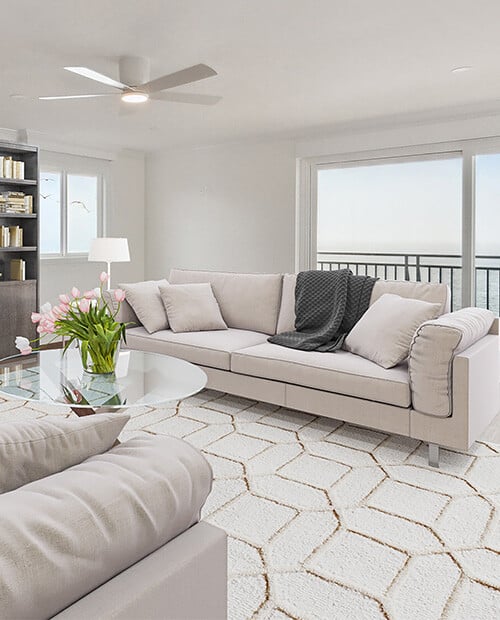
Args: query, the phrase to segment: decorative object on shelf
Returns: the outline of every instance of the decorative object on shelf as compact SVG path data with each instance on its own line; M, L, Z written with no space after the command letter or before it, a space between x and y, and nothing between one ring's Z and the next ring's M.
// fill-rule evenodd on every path
M8 226L1 226L0 231L0 247L3 248L9 247L10 243L10 231Z
M15 179L20 180L24 180L25 172L25 165L24 161L14 160L12 156L0 156L0 178Z
M45 335L53 336L52 342L58 337L65 339L64 354L75 342L79 350L83 368L87 372L93 374L114 374L121 340L125 340L125 331L127 324L115 320L125 296L124 290L116 289L113 293L113 298L117 304L116 308L110 307L102 295L104 285L108 279L107 272L101 272L99 288L82 293L74 286L69 294L59 295L60 304L53 307L48 303L43 305L40 313L32 312L31 319L37 326L38 337L33 340L20 336L16 337L15 346L24 355L30 354L33 350L40 350L32 345L39 343Z
M19 225L8 226L9 234L9 247L23 247L23 230Z
M103 237L94 239L91 244L88 259L91 262L107 262L108 290L111 288L111 263L118 262L130 262L130 256L127 238L107 238Z
M22 281L26 280L26 264L25 260L21 259L11 259L10 264L10 276L11 280Z

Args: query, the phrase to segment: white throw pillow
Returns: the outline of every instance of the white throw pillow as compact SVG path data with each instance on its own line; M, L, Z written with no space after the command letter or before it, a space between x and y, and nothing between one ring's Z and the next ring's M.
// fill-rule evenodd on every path
M10 491L26 484L53 474L80 463L88 458L105 452L111 448L130 416L117 413L102 413L74 419L50 419L8 422L0 424L0 493Z
M442 305L430 303L415 299L405 298L392 294L384 294L368 309L348 335L345 341L345 348L349 351L370 360L387 369L397 365L408 357L411 342L414 335L419 326L426 321L436 318L440 314Z
M168 319L161 298L159 289L159 285L169 284L167 279L155 281L147 281L129 284L123 284L119 286L126 292L126 300L132 308L143 326L150 334L161 330L165 330L169 328Z
M160 285L159 289L167 314L170 326L173 332L185 332L228 329L222 317L219 306L209 283L197 283L199 284Z

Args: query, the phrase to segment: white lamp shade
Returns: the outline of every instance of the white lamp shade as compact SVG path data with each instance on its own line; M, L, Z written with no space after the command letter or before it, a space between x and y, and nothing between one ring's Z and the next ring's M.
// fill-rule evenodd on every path
M127 238L97 238L92 241L89 253L88 260L94 262L104 262L108 263L121 262L130 262L130 256Z

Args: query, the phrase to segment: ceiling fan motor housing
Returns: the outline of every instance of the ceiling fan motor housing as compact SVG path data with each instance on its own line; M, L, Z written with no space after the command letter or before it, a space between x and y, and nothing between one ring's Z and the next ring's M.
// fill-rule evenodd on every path
M136 56L124 56L119 58L119 81L130 86L136 86L144 84L150 80L150 62L148 58Z

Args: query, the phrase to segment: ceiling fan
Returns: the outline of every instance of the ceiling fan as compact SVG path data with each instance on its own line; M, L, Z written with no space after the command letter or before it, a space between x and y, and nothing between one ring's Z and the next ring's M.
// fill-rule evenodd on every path
M119 58L119 81L86 67L78 66L68 66L63 69L117 89L113 92L71 95L43 96L37 97L41 100L65 100L120 96L122 101L126 103L144 103L150 99L204 105L212 105L220 101L221 97L194 93L164 92L170 89L202 80L217 75L215 70L204 64L198 64L164 76L150 80L150 64L149 59L143 57L129 56Z

